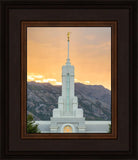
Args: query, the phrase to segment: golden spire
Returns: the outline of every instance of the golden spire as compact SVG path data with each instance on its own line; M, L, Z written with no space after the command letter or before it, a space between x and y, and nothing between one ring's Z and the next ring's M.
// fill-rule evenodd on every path
M69 65L70 64L69 53L69 44L70 32L67 33L68 43L68 53L66 65L67 63Z
M70 37L70 32L68 32L67 34L68 42Z

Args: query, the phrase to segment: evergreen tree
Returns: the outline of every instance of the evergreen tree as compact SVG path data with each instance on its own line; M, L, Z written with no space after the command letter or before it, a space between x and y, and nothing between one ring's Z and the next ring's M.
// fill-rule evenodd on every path
M109 129L108 133L112 133L112 128L110 123L109 125Z
M35 122L33 119L33 117L30 113L27 117L27 133L40 133L40 130L38 128L38 124L34 124Z

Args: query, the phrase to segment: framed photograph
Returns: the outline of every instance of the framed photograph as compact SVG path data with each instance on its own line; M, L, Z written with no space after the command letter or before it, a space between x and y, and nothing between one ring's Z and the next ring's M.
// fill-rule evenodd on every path
M97 21L57 22L36 22L23 21L21 27L21 37L22 41L21 45L22 51L21 63L22 69L21 77L22 83L22 89L21 93L22 103L22 132L22 138L27 138L31 137L36 138L79 138L102 138L117 138L117 60L117 22L115 21L103 22ZM70 59L71 55L74 57L74 67L71 63ZM75 77L75 63L78 67L77 71L78 76ZM72 43L73 43L74 47L70 47ZM34 122L32 125L32 120L34 118ZM61 71L61 65L62 67L62 74ZM79 96L75 96L76 93Z
M137 142L138 138L137 133L137 75L137 21L136 17L137 11L137 5L136 1L116 1L112 0L108 1L83 1L79 2L75 1L49 1L45 0L41 1L11 1L5 0L0 3L1 17L0 21L1 35L1 92L0 123L0 151L0 159L66 159L102 159L122 159L137 160Z

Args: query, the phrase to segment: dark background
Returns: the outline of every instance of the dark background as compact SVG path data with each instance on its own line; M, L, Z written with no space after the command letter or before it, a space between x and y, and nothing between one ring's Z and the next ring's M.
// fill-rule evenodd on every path
M138 115L137 110L137 91L136 93L138 73L136 69L137 67L137 51L136 49L138 33L136 31L136 9L137 7L135 1L112 1L114 0L106 1L64 1L36 1L32 2L30 0L26 1L1 1L1 55L1 105L0 109L1 113L1 123L0 127L1 131L1 156L3 159L18 158L26 159L33 158L31 159L49 158L62 159L64 154L67 158L82 159L88 158L93 159L122 159L136 160L137 151L136 148L138 138L137 133L138 126L137 125ZM108 20L118 20L118 139L114 140L21 140L20 137L20 95L20 22L23 20L67 20L82 20L101 20L99 21Z

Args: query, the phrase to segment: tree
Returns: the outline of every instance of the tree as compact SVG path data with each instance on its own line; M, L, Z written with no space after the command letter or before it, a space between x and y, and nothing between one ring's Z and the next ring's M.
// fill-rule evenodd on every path
M27 119L27 133L41 133L39 129L38 128L38 124L35 124L35 120L34 122L33 117L31 114L28 114Z
M112 128L110 123L109 125L109 129L108 133L112 133Z

